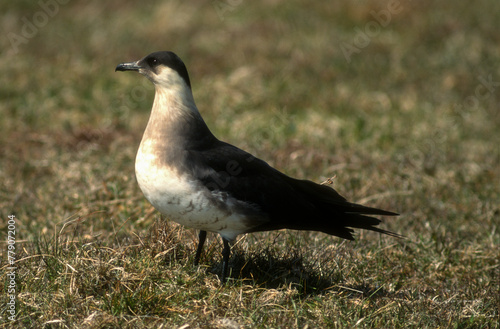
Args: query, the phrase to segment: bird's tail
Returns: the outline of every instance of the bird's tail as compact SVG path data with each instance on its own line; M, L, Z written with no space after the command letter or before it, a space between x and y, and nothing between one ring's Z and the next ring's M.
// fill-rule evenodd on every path
M309 196L314 198L310 201L315 204L322 218L318 223L318 230L328 234L335 235L347 239L354 240L352 228L364 229L377 232L399 238L403 238L405 236L386 230L377 227L381 222L381 220L367 215L391 216L399 216L397 213L349 202L331 187L323 185L319 185L309 181L301 181L302 189Z
M399 238L405 237L399 234L386 230L376 227L381 223L380 219L360 214L346 214L346 219L347 219L345 224L347 227L363 229L377 232ZM385 212L387 213L382 215L396 216L399 214L389 212ZM383 214L377 213L381 215Z

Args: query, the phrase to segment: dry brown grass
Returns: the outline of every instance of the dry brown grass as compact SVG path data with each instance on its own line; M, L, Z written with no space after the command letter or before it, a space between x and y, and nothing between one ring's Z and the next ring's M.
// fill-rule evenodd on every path
M498 107L500 96L500 42L497 29L500 9L497 1L485 0L473 3L400 1L401 10L347 61L340 45L356 43L358 31L374 20L370 12L388 9L390 1L348 2L335 4L273 1L265 3L215 0L211 2L156 2L109 1L104 4L70 0L15 52L7 33L21 34L25 22L44 9L36 2L1 3L0 106L0 207L2 236L8 236L7 216L16 215L16 321L7 320L7 284L0 297L0 327L65 328L348 328L353 327L376 328L498 328L499 288L499 247L500 117ZM199 268L192 265L197 233L161 218L144 199L135 181L132 162L152 103L153 87L139 76L113 74L116 63L137 59L155 50L173 50L186 60L198 106L215 135L254 153L290 175L320 182L335 174L334 187L351 200L400 212L400 218L385 220L382 227L408 236L404 241L360 231L356 242L346 242L315 232L275 232L247 235L237 242L231 260L233 271L229 285L220 287L216 273L220 270L221 241L212 235ZM7 277L7 244L1 244L1 277Z

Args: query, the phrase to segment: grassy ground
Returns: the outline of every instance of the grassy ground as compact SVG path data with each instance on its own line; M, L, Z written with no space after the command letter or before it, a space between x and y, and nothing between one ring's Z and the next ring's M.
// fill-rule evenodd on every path
M148 2L118 1L97 2L50 0L0 2L0 113L0 231L1 277L6 283L0 297L0 328L308 328L499 328L499 289L500 73L499 1L487 0L470 3L449 1L346 1L339 3L295 1L152 1ZM408 236L403 240L360 231L356 242L346 242L320 233L282 231L244 236L236 243L231 261L233 275L228 285L220 287L217 275L221 265L221 241L212 235L199 267L192 266L197 233L161 218L142 196L134 177L134 157L152 104L153 88L142 76L112 72L119 62L135 60L155 50L174 50L188 65L198 106L215 135L255 154L290 175L320 182L335 175L334 188L351 200L402 213L399 218L387 218L381 227ZM15 321L9 320L8 231L15 231ZM14 228L8 225L8 215L16 215Z

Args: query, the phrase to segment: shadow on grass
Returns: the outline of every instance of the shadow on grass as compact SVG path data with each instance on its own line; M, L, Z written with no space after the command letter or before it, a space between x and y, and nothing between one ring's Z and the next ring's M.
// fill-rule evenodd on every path
M319 257L306 257L300 249L287 249L267 247L258 252L245 252L241 249L235 248L230 259L229 269L230 273L229 284L247 283L264 289L285 289L289 288L296 289L299 295L303 297L319 295L333 292L344 298L368 299L395 298L404 298L403 293L389 290L385 285L381 286L365 282L355 283L348 277L350 272L349 265L344 268L337 267ZM214 259L205 261L210 265L206 272L219 276L222 269L222 262Z
M289 288L296 289L299 294L304 297L324 294L333 291L347 298L377 298L388 297L392 295L387 289L366 284L352 286L345 283L344 272L337 268L321 269L321 259L308 259L298 250L287 250L286 253L267 248L257 252L245 253L241 250L234 250L230 262L230 279L235 285L237 281L244 282L266 289L284 289ZM222 263L215 260L211 267L206 272L220 276L222 268Z
M267 248L257 253L244 254L241 250L235 250L234 254L230 262L230 266L231 278L250 282L255 285L270 289L277 289L285 287L291 287L297 289L301 294L305 295L318 294L323 292L340 280L340 277L336 277L334 273L321 274L314 263L305 259L298 250L292 250L285 255L269 248ZM221 269L221 263L212 269L212 273L219 274Z
M400 297L399 295L389 291L383 286L371 285L365 282L361 284L347 284L347 280L352 283L350 276L352 263L342 261L344 252L340 250L324 253L317 253L312 257L299 246L287 247L275 242L269 242L262 245L260 249L251 250L238 246L232 247L229 265L229 284L248 284L267 289L296 289L300 296L320 295L332 291L346 298L367 298ZM181 237L182 231L177 225L173 226L168 222L160 221L155 223L149 231L149 236L143 241L147 241L146 246L150 251L150 256L154 258L161 254L162 262L165 266L173 266L183 260L193 264L196 244L184 244ZM220 256L222 245L214 241L207 245L202 256L201 264L207 266L207 273L220 277L222 270L222 263ZM334 257L337 261L331 262Z
M257 286L268 289L274 289L295 288L300 296L305 297L325 294L333 292L342 298L365 299L376 300L384 298L404 298L408 297L405 293L387 290L384 285L380 286L364 282L359 284L346 283L346 279L344 271L337 269L330 269L326 272L319 270L318 260L307 260L297 252L291 255L283 257L266 250L260 254L254 254L247 256L241 253L236 253L232 260L232 268L231 279L248 281ZM211 268L210 272L219 275L221 268L221 263Z

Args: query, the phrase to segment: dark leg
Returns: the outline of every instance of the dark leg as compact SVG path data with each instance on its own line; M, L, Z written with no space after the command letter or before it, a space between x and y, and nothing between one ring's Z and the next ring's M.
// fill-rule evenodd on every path
M199 242L195 256L194 263L195 267L196 266L199 264L199 261L203 248L206 238L207 232L202 230L199 233Z
M225 282L228 271L228 265L230 253L230 249L229 240L222 238L223 239L224 247L222 252L223 258L223 266L221 279L221 283L224 284Z

